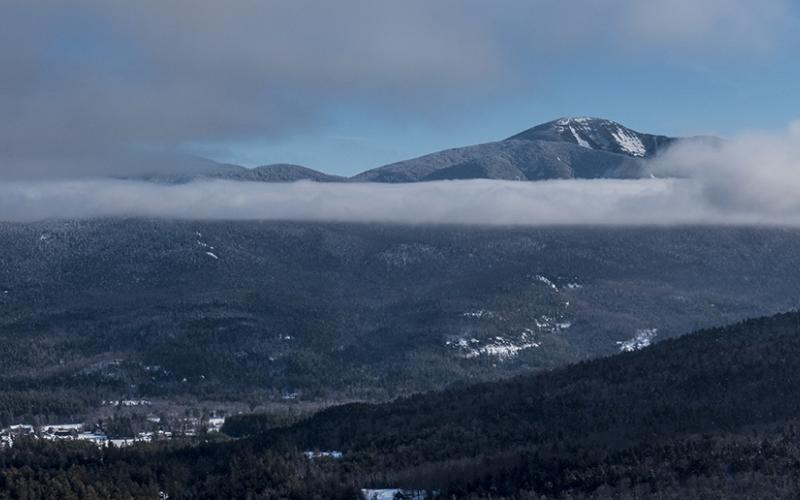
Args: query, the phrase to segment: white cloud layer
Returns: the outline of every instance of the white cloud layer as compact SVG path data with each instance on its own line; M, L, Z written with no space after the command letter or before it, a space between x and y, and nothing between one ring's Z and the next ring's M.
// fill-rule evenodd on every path
M431 182L410 184L335 184L304 182L287 184L223 181L201 181L180 185L161 185L135 181L107 180L17 182L0 184L0 220L24 222L50 218L118 217L124 216L190 219L279 220L509 225L594 224L635 225L696 224L800 224L800 208L784 213L762 212L758 210L730 210L714 204L705 197L703 183L691 180L644 179L640 180L567 180L536 182L516 182L483 180Z
M744 134L730 140L713 142L682 141L651 163L651 170L663 176L678 176L692 179L700 189L700 195L709 205L727 213L759 213L764 219L794 217L800 212L800 122L792 122L784 133L771 134L763 132Z

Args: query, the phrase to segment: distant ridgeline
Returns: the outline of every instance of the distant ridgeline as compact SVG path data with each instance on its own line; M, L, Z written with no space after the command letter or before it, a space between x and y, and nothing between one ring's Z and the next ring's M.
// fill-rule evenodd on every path
M291 182L301 180L320 182L372 182L391 183L459 179L536 180L582 178L639 178L651 175L644 160L657 156L678 141L719 141L712 137L676 138L637 132L611 120L586 117L567 117L541 124L503 140L445 150L371 169L348 178L331 175L298 165L284 164L266 165L250 169L235 165L214 163L204 159L197 159L197 168L181 174L154 173L137 177L144 180L167 183L182 183L200 179L224 179L242 181L275 182Z
M546 373L425 394L378 405L354 404L328 409L305 421L236 441L189 448L149 445L118 451L74 444L22 443L0 453L0 488L9 497L42 496L92 491L100 497L125 492L135 496L162 492L172 498L230 498L247 496L309 498L358 498L360 488L399 488L436 490L446 498L642 498L796 498L800 489L800 390L800 315L795 312L743 322L660 342L648 348L581 363Z

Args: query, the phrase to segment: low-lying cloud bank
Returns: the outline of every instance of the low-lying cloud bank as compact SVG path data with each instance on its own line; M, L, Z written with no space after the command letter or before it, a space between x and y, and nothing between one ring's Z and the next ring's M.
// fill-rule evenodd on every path
M693 179L701 188L701 195L707 203L725 212L755 212L768 219L788 217L793 220L800 211L800 121L791 122L785 132L775 133L756 132L744 134L727 141L710 142L706 141L686 141L671 148L666 154L651 162L650 169L660 175L681 177Z
M135 181L111 180L15 182L0 184L0 220L26 222L52 218L78 218L127 216L190 219L275 220L518 225L573 224L626 224L630 225L671 224L779 224L800 225L800 209L781 214L717 206L707 198L703 184L694 180L644 179L640 180L565 180L538 182L518 182L483 180L433 182L409 184L332 184L305 182L287 184L223 181L201 181L180 185L162 185Z

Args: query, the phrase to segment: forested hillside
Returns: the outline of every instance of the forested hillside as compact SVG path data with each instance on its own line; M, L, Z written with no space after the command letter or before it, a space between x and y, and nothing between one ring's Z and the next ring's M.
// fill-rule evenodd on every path
M247 490L264 498L354 498L358 488L388 486L435 490L446 497L501 498L639 498L796 498L800 490L800 420L800 313L788 313L688 335L638 351L581 363L547 373L426 394L377 405L348 405L326 410L301 423L227 443L208 444L191 448L142 447L130 450L100 452L86 445L28 443L0 453L0 487L10 496L56 488L68 493L91 486L96 491L130 491L153 497L162 490L174 498L245 497ZM343 458L307 459L298 452L311 449L342 451Z
M11 389L0 395L0 424L20 423L40 414L50 419L80 418L103 401L136 398L256 401L378 401L428 390L441 390L455 383L494 380L639 347L700 328L797 307L800 278L800 232L795 230L744 228L503 228L237 222L200 222L130 219L0 225L0 384Z

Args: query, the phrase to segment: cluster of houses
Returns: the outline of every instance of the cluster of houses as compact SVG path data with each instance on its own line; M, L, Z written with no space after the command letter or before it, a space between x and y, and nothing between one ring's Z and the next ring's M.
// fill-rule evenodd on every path
M225 421L225 417L213 417L203 421L199 419L187 419L183 424L182 430L177 432L159 430L147 432L139 432L134 437L121 439L108 437L102 430L96 428L90 430L83 423L65 424L50 424L37 427L25 424L13 425L0 430L0 448L13 446L15 440L22 438L29 438L49 440L62 440L85 441L96 444L101 447L109 446L122 447L140 443L162 440L168 440L177 437L190 437L195 436L202 430L209 432L219 432ZM148 421L158 423L159 419L154 417Z
M144 399L134 400L126 399L121 400L106 400L102 401L102 406L127 407L150 406L153 404L148 400Z
M33 438L49 440L79 440L91 442L101 446L108 446L114 441L125 441L123 440L111 440L104 433L97 431L86 431L83 424L61 424L47 425L37 428L31 425L22 424L18 425L13 425L0 430L0 446L4 446L9 447L13 446L15 440L23 438ZM113 444L123 446L122 442Z

